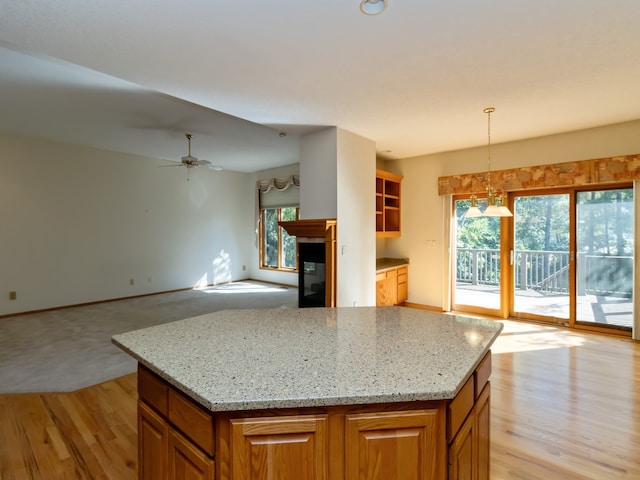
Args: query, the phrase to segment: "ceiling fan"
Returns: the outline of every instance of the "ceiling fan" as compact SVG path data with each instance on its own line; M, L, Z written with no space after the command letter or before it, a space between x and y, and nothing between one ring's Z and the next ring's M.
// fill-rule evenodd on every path
M191 155L191 144L192 134L186 133L185 135L188 141L188 154L181 157L181 161L179 164L167 165L164 166L185 166L188 168L186 169L195 168L200 166L204 166L210 169L218 171L222 170L224 168L221 166L212 164L209 160L200 160L196 157ZM189 177L187 173L187 180L189 180Z

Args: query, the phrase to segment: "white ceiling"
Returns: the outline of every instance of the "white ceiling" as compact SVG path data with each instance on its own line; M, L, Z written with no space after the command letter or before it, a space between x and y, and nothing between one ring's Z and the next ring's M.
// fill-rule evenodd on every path
M185 132L194 133L193 154L235 171L252 171L298 162L298 135L322 126L337 126L375 141L379 156L394 159L486 144L486 106L496 106L492 119L492 141L496 143L640 119L640 0L446 0L393 0L380 16L364 16L358 9L359 0L182 0L57 0L0 0L0 130L38 135L108 149L176 160L186 152Z

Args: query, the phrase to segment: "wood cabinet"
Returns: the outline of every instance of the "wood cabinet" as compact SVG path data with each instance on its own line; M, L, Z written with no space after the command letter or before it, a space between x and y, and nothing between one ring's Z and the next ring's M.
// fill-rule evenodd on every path
M392 173L381 170L376 170L376 233L377 237L396 237L401 235L401 184L403 177Z
M376 306L388 306L402 304L407 300L408 290L408 265L403 265L398 267L393 267L377 271L376 276Z
M176 390L147 369L139 367L138 372L138 480L214 480L214 448L213 415Z
M169 480L214 480L214 462L201 450L197 447L188 439L175 430L170 430L169 437L168 476Z
M328 448L329 444L327 415L298 415L294 416L231 419L231 479L236 480L268 480L275 479L328 480Z
M439 412L436 408L427 410L415 410L399 412L379 412L364 414L347 415L345 421L346 457L345 480L434 480L438 478L438 438Z
M408 296L408 266L404 266L398 267L397 272L397 299L396 297L397 304L402 304L407 300Z
M169 427L166 422L148 406L142 402L138 402L138 476L139 480L167 480L168 476Z
M487 371L490 375L491 359L489 354L483 360L466 386L471 385L472 396L459 405L458 418L464 418L459 427L455 424L451 424L451 428L448 433L449 443L448 461L449 469L448 480L489 480L490 476L490 387ZM467 408L468 412L466 418L462 416ZM450 404L450 408L460 396ZM469 390L463 393L468 397Z
M453 479L489 480L490 383L491 357L488 353L454 399L377 404L278 409L257 411L211 412L201 407L144 367L139 367L139 480L261 480L284 479L309 480L434 480Z

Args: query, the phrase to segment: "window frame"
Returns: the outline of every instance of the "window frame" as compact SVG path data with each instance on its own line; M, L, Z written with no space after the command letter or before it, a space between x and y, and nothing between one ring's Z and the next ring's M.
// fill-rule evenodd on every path
M278 265L274 266L267 265L265 262L265 241L266 231L265 233L266 221L265 217L267 210L276 210L276 216L278 222L282 221L282 210L288 208L295 208L296 212L295 220L299 219L299 206L284 206L282 207L269 207L260 209L259 220L259 268L264 270L294 273L298 273L298 246L296 241L295 252L296 264L293 268L282 265L283 253L283 232L285 232L284 228L278 225L278 238L277 242L278 251L277 255Z

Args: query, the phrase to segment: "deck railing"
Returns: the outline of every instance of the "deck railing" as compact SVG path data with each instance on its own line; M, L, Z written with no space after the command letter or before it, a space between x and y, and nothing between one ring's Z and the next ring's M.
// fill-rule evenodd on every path
M515 288L519 290L534 290L544 293L569 293L569 251L559 251L515 250L513 254L514 276ZM633 256L595 255L583 254L578 254L578 275L577 287L578 295L592 294L597 295L613 295L627 297L631 296L633 268ZM474 249L458 248L456 262L456 284L483 285L499 286L500 276L500 251L496 249Z

